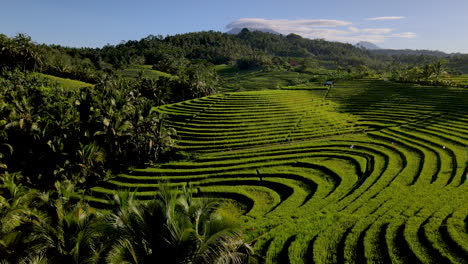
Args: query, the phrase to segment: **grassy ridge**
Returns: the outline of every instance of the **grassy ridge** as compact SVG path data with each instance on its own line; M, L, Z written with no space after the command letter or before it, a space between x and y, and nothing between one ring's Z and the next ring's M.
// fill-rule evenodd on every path
M81 81L64 78L58 77L51 75L40 73L34 73L41 77L46 78L58 83L58 85L64 88L75 89L83 87L91 87L95 85L84 82Z
M143 78L158 79L160 76L169 77L172 75L167 73L155 70L152 69L152 65L133 65L123 70L120 70L118 73L124 77L131 78L136 78L140 76L140 74Z

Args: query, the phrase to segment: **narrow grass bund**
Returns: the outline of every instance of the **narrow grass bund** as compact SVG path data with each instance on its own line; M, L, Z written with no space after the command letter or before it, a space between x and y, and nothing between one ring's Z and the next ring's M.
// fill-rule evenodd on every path
M266 263L466 263L468 256L468 187L467 183L468 171L468 90L453 88L415 86L406 84L396 84L375 79L365 79L352 81L339 81L326 93L308 90L270 90L227 93L154 108L168 115L167 124L178 131L177 150L187 152L190 160L171 161L154 167L132 169L93 189L89 197L94 204L102 204L118 189L132 189L140 199L148 199L157 191L160 181L176 186L192 186L196 195L220 198L239 208L239 218L245 222L244 234Z

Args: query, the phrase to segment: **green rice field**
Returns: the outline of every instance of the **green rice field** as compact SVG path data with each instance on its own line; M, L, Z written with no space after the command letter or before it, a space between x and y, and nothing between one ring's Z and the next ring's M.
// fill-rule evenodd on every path
M279 89L286 86L294 86L298 83L306 83L314 75L307 73L303 73L287 71L269 71L247 70L240 71L231 66L225 65L217 65L215 69L220 76L222 77L223 81L221 85L221 89L223 92L236 91L253 91L275 89Z
M176 129L178 134L177 149L190 154L191 159L170 162L154 167L130 170L93 189L91 200L103 202L118 189L133 189L141 199L149 198L157 191L159 183L163 181L176 186L192 186L197 195L226 199L245 224L244 235L266 263L468 263L468 89L397 84L374 79L337 82L331 89L287 89L254 90L252 84L243 92L230 92L159 107L157 111L167 114L167 125Z
M458 85L463 86L468 86L468 74L463 74L465 75L460 75L452 76L450 79L454 80Z

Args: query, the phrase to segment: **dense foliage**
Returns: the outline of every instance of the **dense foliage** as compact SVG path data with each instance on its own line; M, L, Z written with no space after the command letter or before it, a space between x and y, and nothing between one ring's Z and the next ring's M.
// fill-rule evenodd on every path
M111 78L104 79L94 86L71 90L55 86L51 83L34 75L17 72L4 72L0 78L0 120L3 161L10 171L22 171L28 184L41 189L48 189L56 180L65 178L80 183L94 184L103 179L112 171L117 171L157 160L160 154L169 150L173 143L171 136L175 136L175 131L164 128L162 116L151 109L155 104L154 100L141 95L147 81L143 79L134 81Z
M75 197L73 185L68 182L56 182L54 190L45 194L18 184L18 175L2 174L0 180L0 263L6 263L129 263L157 263L162 260L166 263L180 264L185 263L248 263L252 261L250 248L241 238L237 222L219 210L221 204L213 200L195 199L187 189L177 193L165 188L149 201L138 201L129 192L122 192L114 195L109 211L93 209L85 201Z
M416 83L426 85L452 86L460 85L459 83L449 79L449 75L445 69L445 65L448 61L438 61L431 64L426 64L422 67L416 66L405 69L394 69L391 75L391 80L399 82Z

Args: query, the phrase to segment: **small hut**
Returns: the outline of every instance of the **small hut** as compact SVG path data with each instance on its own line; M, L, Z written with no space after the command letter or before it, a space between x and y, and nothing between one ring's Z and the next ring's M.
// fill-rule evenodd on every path
M333 86L333 82L331 81L325 81L324 84L324 86L327 86L332 87Z

